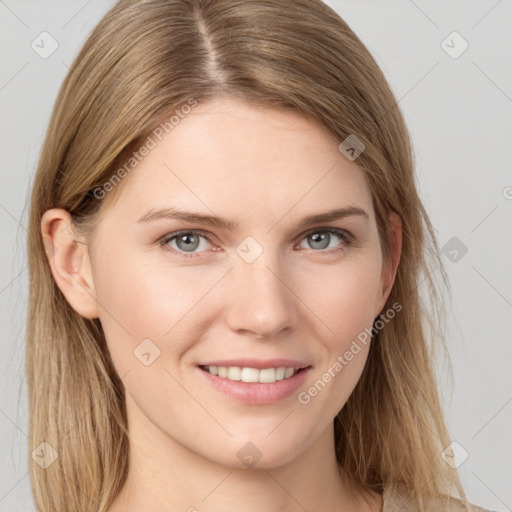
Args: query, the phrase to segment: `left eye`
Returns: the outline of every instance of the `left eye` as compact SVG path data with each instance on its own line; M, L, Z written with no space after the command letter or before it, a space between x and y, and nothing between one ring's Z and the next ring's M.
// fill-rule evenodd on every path
M335 229L323 229L319 230L311 231L307 233L304 239L308 241L309 244L311 244L312 248L321 250L334 247L329 245L333 239L333 235L338 238L345 242L341 245L345 246L349 245L350 241L349 237L347 233L341 230Z
M312 249L319 251L328 253L341 251L347 248L351 242L351 238L349 234L343 230L331 228L325 228L311 231L305 234L301 240L307 241ZM196 250L202 247L204 249L204 242L202 245L202 240L210 241L212 237L209 233L200 231L181 231L170 235L161 240L161 245L167 250L177 254L182 257L193 257L197 255ZM330 245L334 236L341 240L341 244ZM324 251L330 249L337 246L337 249Z

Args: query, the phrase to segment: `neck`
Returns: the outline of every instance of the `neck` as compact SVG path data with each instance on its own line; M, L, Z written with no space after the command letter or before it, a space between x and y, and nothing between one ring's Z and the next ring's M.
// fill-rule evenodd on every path
M266 469L245 469L220 465L192 452L168 436L146 418L144 422L138 421L130 425L130 449L128 477L121 492L108 512L128 512L144 510L148 512L160 512L168 510L227 512L243 510L247 512L258 512L263 509L269 512L290 512L305 510L309 512L331 510L358 512L381 511L381 496L350 484L346 474L337 464L334 448L334 430L331 425L298 457L283 465Z

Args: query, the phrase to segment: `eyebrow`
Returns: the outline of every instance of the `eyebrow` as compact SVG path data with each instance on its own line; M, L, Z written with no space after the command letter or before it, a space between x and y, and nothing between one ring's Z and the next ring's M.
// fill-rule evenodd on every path
M238 228L238 224L231 221L215 215L204 214L197 212L186 211L173 207L168 207L160 209L150 209L137 220L137 223L144 223L156 220L167 219L179 220L185 222L196 223L227 230L233 232ZM369 220L369 215L365 210L357 206L348 206L315 214L308 215L299 221L298 225L300 228L315 224L334 221L353 216L359 216Z

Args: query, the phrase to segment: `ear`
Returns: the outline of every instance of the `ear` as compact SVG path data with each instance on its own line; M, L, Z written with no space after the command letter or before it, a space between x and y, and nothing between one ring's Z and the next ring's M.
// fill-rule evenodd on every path
M378 301L378 310L375 316L378 316L382 310L391 292L395 279L401 254L402 246L402 222L400 216L391 210L388 215L389 221L389 227L388 234L390 249L390 259L383 262L383 265L381 277L381 296Z
M45 212L41 221L41 230L46 253L52 273L57 285L73 309L82 316L90 319L99 317L97 300L92 275L88 248L86 244L78 240L73 229L73 222L71 216L66 210L55 208Z

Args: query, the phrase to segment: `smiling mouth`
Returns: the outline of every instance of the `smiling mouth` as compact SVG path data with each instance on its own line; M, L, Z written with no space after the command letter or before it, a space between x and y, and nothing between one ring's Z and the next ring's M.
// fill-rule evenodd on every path
M202 370L211 374L228 380L245 382L246 383L264 383L269 384L288 379L292 377L296 374L308 368L279 367L259 369L250 367L242 367L232 366L228 367L218 366L205 366L199 366Z

